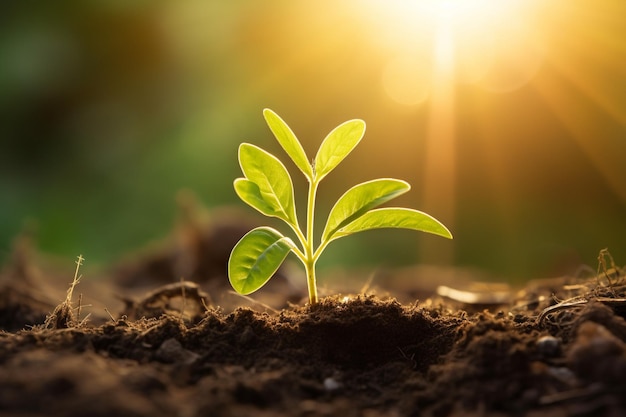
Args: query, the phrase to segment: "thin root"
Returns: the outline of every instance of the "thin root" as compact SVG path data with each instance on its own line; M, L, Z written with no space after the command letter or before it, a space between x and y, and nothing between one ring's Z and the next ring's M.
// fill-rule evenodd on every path
M577 299L571 301L567 300L555 305L545 308L537 318L537 323L541 324L544 319L550 314L557 311L572 308L576 308L581 307L591 302L600 302L607 305L612 306L617 306L621 305L626 304L626 298L595 297L590 299Z

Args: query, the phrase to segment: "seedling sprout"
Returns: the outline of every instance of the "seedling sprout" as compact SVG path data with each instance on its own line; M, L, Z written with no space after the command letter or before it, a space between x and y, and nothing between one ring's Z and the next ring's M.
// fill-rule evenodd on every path
M346 121L331 131L322 142L314 159L308 158L301 144L289 126L272 110L266 109L262 112L269 127L283 149L307 179L309 185L306 215L306 226L303 230L299 225L295 206L293 184L289 172L280 160L268 152L252 144L243 143L239 146L238 157L244 177L234 180L234 187L237 194L243 201L266 216L279 218L287 224L295 234L299 245L273 228L265 226L255 228L242 237L232 250L228 264L229 281L237 293L247 295L261 288L273 275L292 251L305 267L310 305L314 305L318 301L315 266L321 254L332 241L362 231L383 228L403 228L425 232L452 239L450 231L440 222L426 213L412 209L399 207L375 208L410 190L410 185L405 181L389 178L376 179L359 184L351 188L342 195L330 211L318 245L314 241L315 202L318 185L359 143L365 133L365 122L357 119Z

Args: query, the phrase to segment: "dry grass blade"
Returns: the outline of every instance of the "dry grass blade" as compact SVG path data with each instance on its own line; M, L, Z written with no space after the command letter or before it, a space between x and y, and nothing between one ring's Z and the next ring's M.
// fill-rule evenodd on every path
M80 267L85 259L82 255L78 255L76 263L76 267L72 283L71 283L67 293L66 299L62 303L57 306L51 314L47 316L44 324L44 328L52 329L69 328L76 326L79 324L78 320L74 313L72 306L72 302L73 292L82 277L79 273Z
M626 304L626 287L625 283L626 279L623 269L617 266L607 248L605 248L599 251L598 260L598 264L596 276L580 284L567 286L565 289L579 292L574 296L566 299L554 305L545 308L537 318L537 323L541 324L544 319L550 314L561 310L573 308L578 308L592 302L600 302L614 308Z

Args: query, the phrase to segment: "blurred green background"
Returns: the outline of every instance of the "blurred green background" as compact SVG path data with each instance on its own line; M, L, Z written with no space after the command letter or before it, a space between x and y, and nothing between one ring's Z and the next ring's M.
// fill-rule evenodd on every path
M453 241L401 231L380 231L361 234L337 243L322 258L322 267L345 265L384 266L420 263L478 267L502 279L534 278L571 272L583 263L595 268L598 251L607 246L618 263L626 263L626 31L626 3L621 0L493 2L481 0L298 1L95 1L12 2L3 6L0 27L0 258L7 259L14 236L35 221L40 250L72 258L81 252L92 264L106 264L170 232L176 214L175 193L184 188L193 190L207 207L238 203L231 182L240 174L235 151L242 140L254 143L286 159L263 121L262 108L271 107L291 125L311 157L326 134L336 125L351 118L364 118L368 127L364 141L320 187L320 209L325 212L341 193L357 182L383 176L407 179L414 188L396 203L427 211L449 226L456 237Z

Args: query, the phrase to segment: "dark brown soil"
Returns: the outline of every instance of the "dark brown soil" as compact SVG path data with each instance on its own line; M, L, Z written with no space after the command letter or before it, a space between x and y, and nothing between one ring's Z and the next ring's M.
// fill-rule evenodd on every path
M602 275L533 282L517 292L510 291L505 304L485 297L471 304L439 297L433 288L377 288L376 294L328 296L312 307L300 300L304 294L288 280L288 272L254 296L257 303L231 295L221 266L233 239L222 236L224 253L218 253L210 238L199 236L193 247L206 246L188 258L188 281L176 280L169 245L139 256L96 279L86 278L77 286L72 304L59 309L72 273L59 274L18 243L14 256L3 270L0 296L0 392L0 416L104 416L182 416L437 416L460 415L571 416L618 416L626 414L626 336L624 278L619 269L606 270ZM428 282L439 282L435 269ZM225 228L236 240L237 231ZM213 253L205 258L202 251Z

